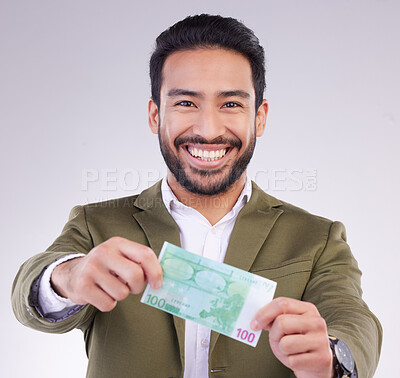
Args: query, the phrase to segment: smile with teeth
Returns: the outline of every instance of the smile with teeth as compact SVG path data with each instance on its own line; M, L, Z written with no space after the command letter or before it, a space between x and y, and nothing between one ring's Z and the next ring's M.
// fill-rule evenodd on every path
M203 161L212 161L221 159L224 157L228 150L228 148L226 148L218 150L214 150L210 151L192 147L188 145L187 149L188 151L192 156L197 158Z

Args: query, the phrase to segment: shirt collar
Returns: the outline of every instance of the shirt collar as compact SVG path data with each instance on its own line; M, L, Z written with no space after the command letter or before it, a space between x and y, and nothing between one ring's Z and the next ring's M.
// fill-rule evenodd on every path
M185 205L179 201L168 184L166 177L162 179L161 187L161 191L163 202L169 213L172 211L172 206L184 210L193 210L192 208ZM252 186L251 181L247 175L246 178L246 182L244 187L237 201L233 207L231 211L233 212L234 217L241 209L250 199L252 194Z

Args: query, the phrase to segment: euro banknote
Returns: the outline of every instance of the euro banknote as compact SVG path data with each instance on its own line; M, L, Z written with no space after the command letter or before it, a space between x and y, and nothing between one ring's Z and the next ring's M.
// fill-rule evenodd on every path
M209 328L214 331L255 347L259 339L262 330L254 331L250 328L250 322L258 310L272 300L276 287L275 282L226 264L214 261L187 251L170 243L165 242L160 253L159 259L163 272L163 286L156 291L147 285L141 299L143 303L185 319L195 322Z

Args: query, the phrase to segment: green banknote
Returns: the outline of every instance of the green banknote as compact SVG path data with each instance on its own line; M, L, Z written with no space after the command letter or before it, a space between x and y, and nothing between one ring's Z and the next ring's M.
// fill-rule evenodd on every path
M226 264L217 262L189 252L165 241L159 257L163 272L163 284L161 288L155 291L148 284L142 296L141 302L185 319L193 321L220 333L252 346L256 347L261 331L254 332L250 327L250 323L253 317L260 308L272 300L276 287L275 282Z

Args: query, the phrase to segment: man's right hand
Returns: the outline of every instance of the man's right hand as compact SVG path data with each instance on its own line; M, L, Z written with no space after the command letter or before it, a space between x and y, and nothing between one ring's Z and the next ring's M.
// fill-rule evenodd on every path
M61 296L67 298L79 305L91 304L103 312L110 311L116 306L117 302L126 298L130 293L138 294L143 291L147 282L156 290L162 286L162 268L154 252L148 247L120 237L113 237L93 248L85 257L78 257L60 264L54 270L51 277L51 283L56 292Z

